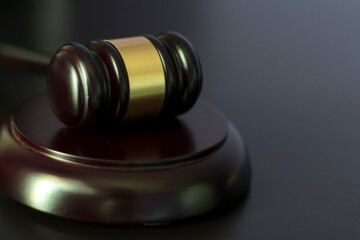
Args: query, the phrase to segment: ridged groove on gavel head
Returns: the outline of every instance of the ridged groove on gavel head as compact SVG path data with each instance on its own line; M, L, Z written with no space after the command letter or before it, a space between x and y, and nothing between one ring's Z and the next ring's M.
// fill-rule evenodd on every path
M156 37L149 35L145 35L156 47L160 55L163 60L164 70L166 78L166 94L165 103L161 112L160 115L176 115L181 114L189 110L195 103L200 93L202 85L202 73L200 61L194 49L189 41L180 34L171 32L161 34Z
M130 89L129 78L125 62L119 50L109 41L96 40L89 43L85 46L75 43L66 44L57 51L50 64L47 82L48 92L50 103L57 117L65 124L73 128L85 128L90 125L115 125L122 122L128 110L130 95ZM148 35L144 36L152 43L160 58L165 79L165 96L159 116L171 116L183 113L190 109L194 104L201 90L202 82L202 75L200 62L190 43L183 37L176 33L165 33L157 36Z
M129 86L128 77L126 69L125 64L121 56L115 48L108 42L101 40L92 41L87 44L87 48L98 58L103 70L104 76L104 90L103 104L99 110L99 114L104 122L115 124L121 122L125 115L127 111L129 100Z
M79 128L89 125L93 122L102 103L103 93L105 91L104 84L104 75L98 60L85 46L75 43L70 43L61 47L51 61L48 72L47 81L47 89L50 103L55 114L63 123L70 127Z

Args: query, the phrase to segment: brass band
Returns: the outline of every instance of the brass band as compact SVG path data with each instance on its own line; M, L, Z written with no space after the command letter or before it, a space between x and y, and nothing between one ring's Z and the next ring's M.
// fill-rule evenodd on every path
M124 61L129 81L129 102L126 114L123 121L145 118L154 117L158 115L162 108L165 96L165 77L162 63L159 55L156 49L150 41L146 37L138 36L140 37L135 37L107 40L106 41L112 44L118 50Z

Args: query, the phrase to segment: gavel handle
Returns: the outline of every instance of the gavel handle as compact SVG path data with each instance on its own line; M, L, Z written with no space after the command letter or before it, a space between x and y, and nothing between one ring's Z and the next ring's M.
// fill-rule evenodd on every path
M51 59L49 55L23 48L0 42L0 66L4 66L16 70L36 72L46 72Z

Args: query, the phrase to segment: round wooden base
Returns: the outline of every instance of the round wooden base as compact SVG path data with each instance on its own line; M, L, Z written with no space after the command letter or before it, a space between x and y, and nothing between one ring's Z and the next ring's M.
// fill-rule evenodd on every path
M123 125L119 129L87 132L81 132L68 129L57 120L50 109L46 96L42 96L31 101L7 119L0 128L0 190L14 199L37 210L68 218L94 222L118 224L145 224L166 222L198 215L219 207L236 198L248 189L250 178L250 164L243 141L232 125L215 109L207 104L200 102L189 112L174 119L146 121Z

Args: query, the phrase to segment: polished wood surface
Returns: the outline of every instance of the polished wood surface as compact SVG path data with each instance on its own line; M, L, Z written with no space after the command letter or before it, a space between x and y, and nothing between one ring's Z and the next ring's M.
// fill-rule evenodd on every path
M14 201L5 195L0 195L0 239L59 239L92 240L114 239L131 240L155 239L160 240L244 240L265 239L320 240L357 239L360 234L359 222L360 210L358 204L360 197L360 127L359 95L360 83L359 52L360 42L360 1L353 0L339 1L324 0L286 1L282 0L222 1L194 1L190 0L172 1L154 0L110 1L72 1L26 0L20 1L5 0L0 10L0 37L1 41L53 54L60 45L72 41L85 43L92 39L106 39L156 33L166 30L178 31L190 40L200 57L204 76L204 82L201 97L214 105L226 115L241 132L250 153L253 173L250 193L246 201L213 214L175 224L158 227L125 227L88 224L58 218L39 213ZM13 71L2 68L0 75L0 118L3 119L35 95L46 92L44 76Z
M140 122L100 131L86 132L70 130L53 115L45 95L31 101L4 122L0 130L0 189L12 198L38 210L63 217L91 222L125 224L137 224L162 223L192 217L219 208L235 200L248 189L250 178L250 165L246 149L240 136L230 122L212 106L202 102L198 103L191 111L177 118L159 121Z
M50 103L55 114L63 123L72 128L83 129L96 127L100 129L102 125L117 125L125 122L156 117L173 116L186 112L194 105L200 93L202 85L202 72L199 58L191 44L187 39L178 33L170 32L154 36L150 35L106 40L93 41L85 46L77 43L64 44L56 53L49 64L47 79L47 89Z

